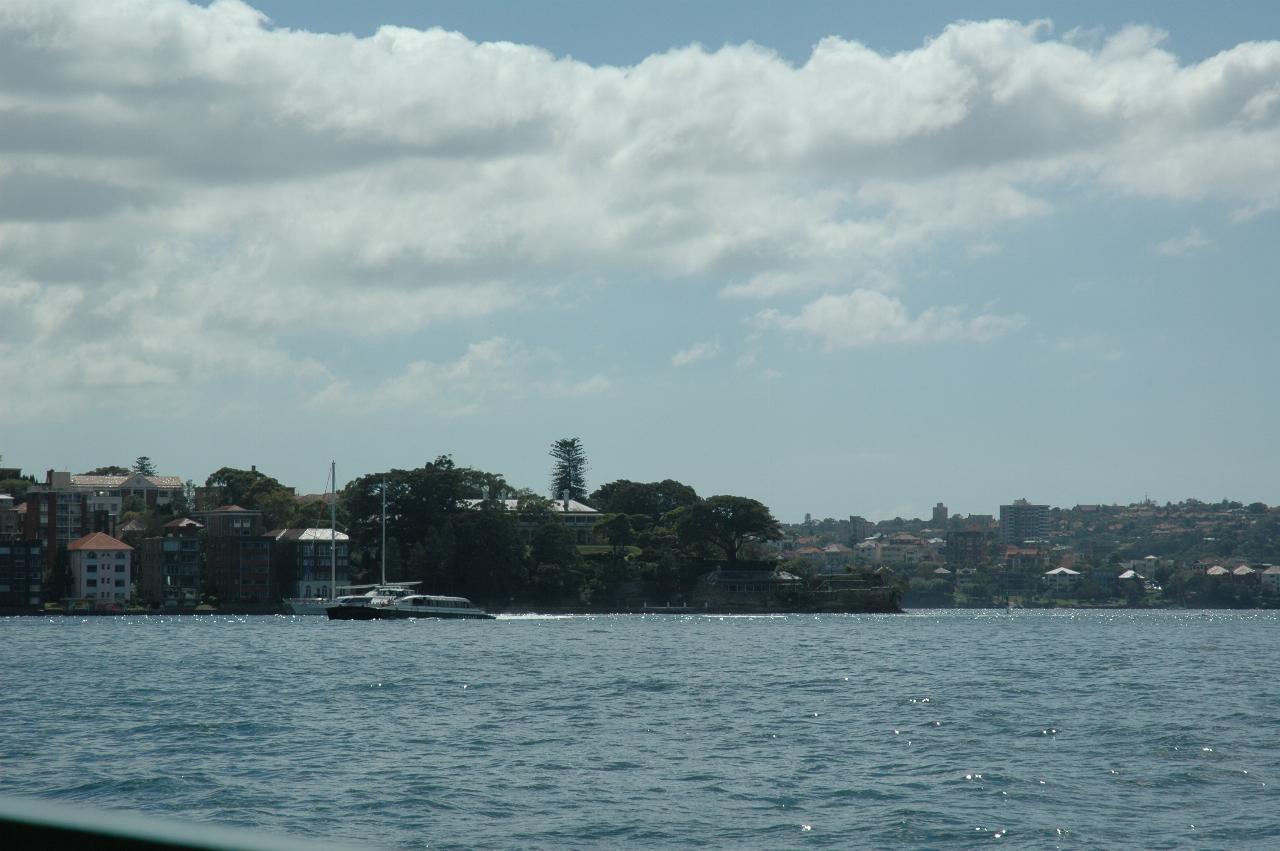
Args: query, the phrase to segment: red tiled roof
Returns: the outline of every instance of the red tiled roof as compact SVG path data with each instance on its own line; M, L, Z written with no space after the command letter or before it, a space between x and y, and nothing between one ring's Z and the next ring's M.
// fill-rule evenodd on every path
M66 548L71 551L82 550L134 550L131 546L102 532L95 532L80 538L70 543Z

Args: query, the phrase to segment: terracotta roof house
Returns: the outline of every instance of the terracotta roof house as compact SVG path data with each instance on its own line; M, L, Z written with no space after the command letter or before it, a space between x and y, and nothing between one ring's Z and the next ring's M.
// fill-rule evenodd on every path
M72 581L70 593L73 598L92 601L94 605L102 607L121 605L130 598L133 547L105 533L95 532L81 537L67 545Z

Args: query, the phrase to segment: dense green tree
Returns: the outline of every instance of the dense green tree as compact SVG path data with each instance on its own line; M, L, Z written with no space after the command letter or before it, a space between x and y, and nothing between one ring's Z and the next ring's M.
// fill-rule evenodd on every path
M151 460L148 456L139 456L135 461L132 468L132 472L146 476L153 476L157 475L157 471Z
M219 488L218 505L237 505L243 508L262 512L264 529L284 528L297 525L328 526L328 511L317 511L314 505L300 505L291 489L272 477L253 469L247 470L223 467L206 478L206 487Z
M554 461L551 478L551 498L560 500L567 490L570 499L582 501L587 499L585 484L585 473L589 467L581 441L576 437L557 440L551 446L550 455Z
M93 468L95 469L79 474L89 476L127 476L132 472L129 468L116 465L110 465Z
M633 543L635 539L635 533L629 518L626 514L612 514L604 517L595 524L596 531L603 536L613 548L615 557L618 557L625 548Z
M15 498L15 502L21 502L25 500L26 493L33 483L23 478L10 478L8 479L0 479L0 494L7 494Z
M601 511L607 513L648 516L654 523L660 522L661 518L670 511L690 505L698 501L698 496L693 488L672 479L667 479L660 482L644 483L635 482L623 479L604 484L591 494L591 505Z
M747 543L754 541L776 540L782 536L779 524L766 506L756 500L739 496L717 495L677 510L675 514L675 528L682 544L695 547L705 544L720 550L731 569L736 566L739 555Z
M509 599L520 593L526 581L526 549L513 515L500 508L482 507L456 514L449 520L455 541L455 550L449 572L459 593L483 600Z
M557 564L569 567L577 562L578 556L573 534L558 520L552 517L534 530L530 540L530 556L534 564Z

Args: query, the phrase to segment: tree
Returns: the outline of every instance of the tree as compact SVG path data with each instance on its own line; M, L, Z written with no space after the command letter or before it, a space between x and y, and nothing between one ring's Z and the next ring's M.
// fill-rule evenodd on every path
M710 545L722 551L730 569L736 566L739 554L745 545L753 541L775 540L782 537L780 526L767 507L754 499L720 494L675 511L675 528L682 544L689 546Z
M304 513L306 508L299 507L292 490L275 479L254 469L246 470L224 467L211 474L206 481L206 487L219 489L218 505L237 505L243 508L262 511L264 528L271 529L286 527L292 524L301 509Z
M132 471L128 468L116 465L109 465L96 468L79 475L94 476L129 476Z
M596 522L595 527L598 532L602 533L613 549L615 558L619 558L627 546L631 545L635 539L634 530L628 516L624 514L607 515Z
M157 475L157 471L148 456L139 456L135 461L132 468L132 472L145 476L153 476Z
M27 492L32 483L26 479L22 478L16 478L12 479L0 479L0 494L7 494L14 497L15 501L20 502L24 500Z
M585 487L585 473L588 468L588 463L580 440L576 437L557 440L553 443L549 454L554 460L551 481L551 499L561 499L567 490L570 499L585 501L587 497Z
M604 484L591 494L591 505L602 512L632 515L646 515L655 523L659 522L665 513L690 505L698 501L698 496L693 488L671 479L650 483L640 483L623 479Z

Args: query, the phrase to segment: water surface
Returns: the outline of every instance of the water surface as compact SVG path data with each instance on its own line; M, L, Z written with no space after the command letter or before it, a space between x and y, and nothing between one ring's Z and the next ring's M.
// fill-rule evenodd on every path
M766 848L955 847L997 842L1022 847L1280 847L1280 612L951 611L889 616L794 615L769 617L639 616L501 619L496 621L331 622L315 617L0 618L0 792L377 846L450 848L681 847Z

